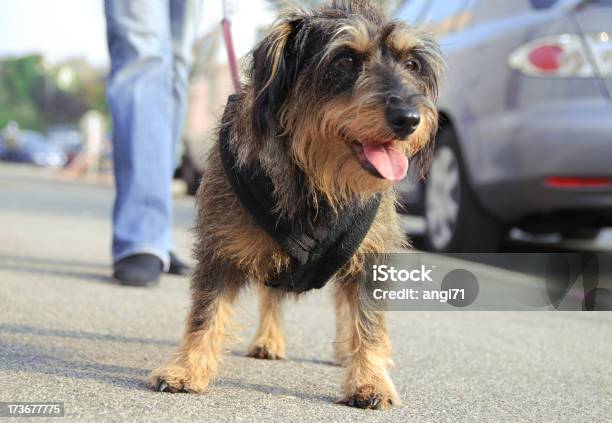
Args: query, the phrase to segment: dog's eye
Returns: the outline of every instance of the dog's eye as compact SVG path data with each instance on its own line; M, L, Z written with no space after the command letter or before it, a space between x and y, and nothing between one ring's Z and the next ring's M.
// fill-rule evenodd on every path
M409 59L404 62L404 64L405 68L411 72L419 72L421 68L421 65L419 61L415 59Z
M334 63L335 67L341 70L347 71L352 70L356 67L357 63L357 59L351 55L349 55L345 54L340 56L336 59Z

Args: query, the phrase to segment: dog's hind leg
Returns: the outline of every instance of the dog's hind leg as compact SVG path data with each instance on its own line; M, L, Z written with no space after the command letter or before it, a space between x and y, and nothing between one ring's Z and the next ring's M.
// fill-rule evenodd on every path
M336 281L335 291L337 314L344 318L338 323L345 326L338 331L345 339L335 340L344 344L340 347L336 347L336 352L341 351L343 363L346 367L344 379L342 383L342 394L341 403L361 408L384 409L400 402L394 386L388 374L390 345L383 312L367 310L364 305L359 278L349 278Z
M180 346L168 363L153 371L148 378L148 384L151 389L166 392L186 392L203 393L216 376L223 342L225 337L232 310L232 306L242 284L239 274L234 271L207 271L213 267L200 263L194 272L192 292L192 307L188 317L187 327Z
M281 359L285 357L285 344L282 325L282 302L287 294L281 290L267 287L262 284L259 286L260 298L260 322L255 336L249 348L247 355L251 357L262 359Z

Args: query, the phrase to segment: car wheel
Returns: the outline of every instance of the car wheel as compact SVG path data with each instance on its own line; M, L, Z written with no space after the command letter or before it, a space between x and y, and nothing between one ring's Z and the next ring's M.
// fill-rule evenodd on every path
M575 230L562 232L562 236L565 238L570 238L586 240L592 240L598 237L601 230L600 228L585 228L581 229L577 229Z
M437 137L435 150L429 174L424 186L423 206L426 225L425 238L425 245L428 250L436 252L492 252L497 251L503 239L505 232L503 225L494 219L479 206L470 186L455 136L449 127L441 130Z

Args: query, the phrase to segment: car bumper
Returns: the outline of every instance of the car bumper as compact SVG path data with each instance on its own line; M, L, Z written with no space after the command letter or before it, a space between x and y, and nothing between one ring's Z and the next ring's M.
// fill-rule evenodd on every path
M543 215L567 211L587 211L607 213L612 209L612 184L601 187L554 187L547 183L548 177L603 178L612 178L612 108L600 102L581 102L555 105L551 107L524 111L506 116L500 127L503 135L499 140L480 143L479 162L486 165L471 164L472 184L481 203L491 214L501 220L510 222L534 215Z

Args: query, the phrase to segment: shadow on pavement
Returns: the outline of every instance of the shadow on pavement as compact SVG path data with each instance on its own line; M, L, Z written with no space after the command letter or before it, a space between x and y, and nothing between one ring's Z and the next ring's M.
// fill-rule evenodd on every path
M224 386L255 391L261 393L284 396L289 396L312 402L323 402L327 403L334 402L337 398L326 395L316 395L288 389L282 387L263 385L264 384L251 383L222 378L215 381L213 386Z
M286 361L302 363L310 363L322 365L329 366L337 367L336 363L330 360L313 359L301 358L293 357L292 357L285 358Z
M148 369L135 368L124 366L91 363L63 358L64 352L58 349L52 349L29 344L9 343L3 342L0 346L0 369L16 373L32 373L101 382L124 388L142 390L147 390L144 381L149 371Z
M534 243L530 243L521 241L507 240L498 252L472 253L429 253L425 248L424 242L422 237L410 236L413 248L421 252L471 261L510 271L516 271L527 274L539 275L539 271L531 269L527 266L520 266L526 261L525 257L541 254L550 255L568 255L588 258L589 257L597 256L608 262L612 261L612 253L604 251L574 250L557 245ZM607 274L605 280L611 280ZM517 258L512 261L512 257Z
M17 263L20 265L58 266L62 266L78 268L93 268L103 270L109 270L111 266L110 261L109 263L88 261L79 261L71 260L53 259L38 257L18 255L18 256L2 254L0 257L0 262L3 266L7 263Z
M309 363L328 366L337 366L334 362L330 360L313 359L294 357L286 357L282 359L284 361L300 363ZM246 351L239 351L233 350L226 353L231 356L238 357L247 358ZM247 357L250 359L256 360L258 359Z
M0 343L0 370L18 373L34 373L83 380L91 380L133 390L148 391L145 381L150 369L81 361L65 358L66 353L65 349L45 347L29 343L4 342ZM0 324L0 336L8 334L23 334L36 336L87 339L101 341L148 344L174 346L172 342L151 339L135 338L114 335L65 330L47 329L24 325ZM280 387L229 379L221 377L215 382L214 386L227 387L242 389L275 395L290 396L313 402L331 403L336 399L327 395L317 395ZM300 361L328 365L333 363L328 361L303 359L289 359L289 361ZM233 350L230 355L243 357L245 356Z
M107 284L118 285L118 283L109 275L103 275L99 273L83 271L72 271L50 267L32 267L25 263L23 264L8 264L0 261L0 265L3 271L10 271L22 273L34 274L74 279L99 282L102 282Z
M11 324L0 324L0 334L24 334L37 336L82 339L110 342L131 343L166 346L176 346L175 342L153 339L129 337L118 335L106 334L58 329L37 328L32 326Z

